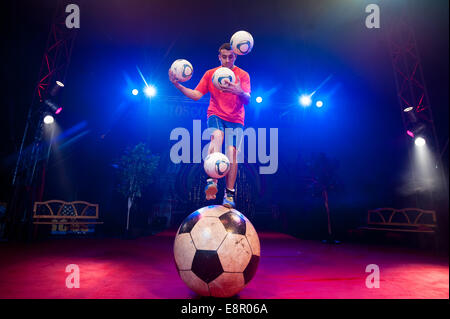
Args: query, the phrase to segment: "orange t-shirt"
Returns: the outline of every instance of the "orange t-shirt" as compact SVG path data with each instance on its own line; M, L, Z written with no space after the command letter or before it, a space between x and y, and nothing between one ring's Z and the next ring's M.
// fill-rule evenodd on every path
M244 106L241 100L237 95L230 93L221 91L214 86L212 82L212 77L214 73L219 67L216 67L205 72L204 75L195 89L203 94L210 92L211 95L210 102L207 112L208 119L211 115L215 115L224 120L230 122L244 124L245 111ZM247 93L251 93L250 80L249 74L235 65L232 70L237 78L239 77L242 89Z

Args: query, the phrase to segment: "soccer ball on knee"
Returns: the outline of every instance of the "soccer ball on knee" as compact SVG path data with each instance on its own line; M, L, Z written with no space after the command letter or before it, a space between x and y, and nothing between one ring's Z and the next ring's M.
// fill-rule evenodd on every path
M220 152L215 152L210 154L205 158L204 163L204 168L207 175L213 178L217 179L226 176L230 169L230 162L226 155Z

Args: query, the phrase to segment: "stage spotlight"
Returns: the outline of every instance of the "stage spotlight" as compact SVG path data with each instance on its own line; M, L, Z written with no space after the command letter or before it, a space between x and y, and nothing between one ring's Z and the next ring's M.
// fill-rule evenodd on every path
M261 98L263 97L258 96L256 99L257 104L258 103L261 103L263 99Z
M415 145L421 147L425 145L426 143L425 139L422 137L417 137L415 140Z
M59 106L50 100L49 101L48 99L43 102L48 106L52 113L57 114L58 114L62 111L62 107Z
M323 106L323 102L319 100L319 101L316 102L316 107L321 108Z
M300 105L305 106L303 107L310 106L312 102L311 97L310 95L304 94L300 96L299 101Z
M154 86L151 85L147 86L144 90L145 94L150 97L152 97L156 95L156 88Z
M139 92L137 89L133 89L132 92L132 94L136 96Z
M423 123L417 122L415 123L411 123L408 125L407 126L407 132L406 130L407 135L413 138L422 133L423 133L426 128L426 125Z
M52 115L46 115L43 120L44 123L48 125L53 123L54 121L54 119Z
M64 87L64 84L62 82L58 81L56 81L54 86L53 87L50 92L50 95L53 97L57 95L60 89Z
M413 123L414 123L418 122L417 118L414 111L413 112L414 108L412 107L407 107L403 109L403 111L408 122Z
M413 110L413 107L406 107L406 109L405 107L403 111L405 112L409 112Z

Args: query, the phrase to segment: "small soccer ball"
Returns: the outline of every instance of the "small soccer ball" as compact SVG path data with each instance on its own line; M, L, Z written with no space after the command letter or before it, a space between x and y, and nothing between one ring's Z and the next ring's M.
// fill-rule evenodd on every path
M232 83L234 83L236 78L234 72L230 69L226 67L219 67L214 73L212 77L212 81L214 86L218 89L220 90L227 87L226 81L227 82L228 81Z
M173 73L177 79L178 81L183 82L187 81L192 78L193 73L193 69L192 64L188 61L184 59L176 59L172 64L170 68Z
M239 31L235 33L232 35L230 42L232 49L236 54L241 55L245 55L251 52L252 48L253 48L254 42L252 35L249 32L245 31Z
M204 163L204 169L207 174L208 175L213 178L217 179L226 176L230 169L230 164L229 160L225 154L219 152L215 152L210 154L205 158Z
M224 297L231 297L240 292L250 281L255 275L260 258L260 243L256 230L248 219L241 213L234 209L229 209L220 205L211 205L200 209L189 215L182 223L177 232L174 243L174 255L176 268L181 278L189 288L201 296Z

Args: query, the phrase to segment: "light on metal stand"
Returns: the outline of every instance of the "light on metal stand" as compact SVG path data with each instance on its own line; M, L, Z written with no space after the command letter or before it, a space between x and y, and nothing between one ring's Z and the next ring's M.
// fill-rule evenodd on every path
M57 114L58 114L62 111L62 107L59 106L52 101L48 99L44 101L44 104L50 109L52 113Z
M64 87L64 84L62 82L58 81L56 81L54 86L53 87L50 92L50 96L54 97L55 96L57 95L60 90Z

